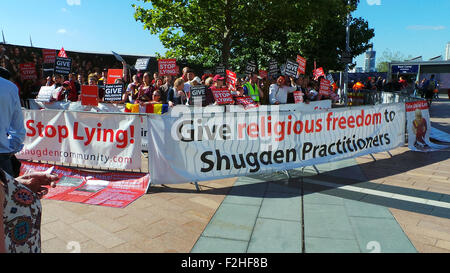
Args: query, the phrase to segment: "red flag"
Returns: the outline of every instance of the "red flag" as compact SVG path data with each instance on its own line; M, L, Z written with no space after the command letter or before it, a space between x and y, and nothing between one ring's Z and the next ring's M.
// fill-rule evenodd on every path
M64 49L65 48L62 48L58 55L58 57L67 58L68 58L66 53Z

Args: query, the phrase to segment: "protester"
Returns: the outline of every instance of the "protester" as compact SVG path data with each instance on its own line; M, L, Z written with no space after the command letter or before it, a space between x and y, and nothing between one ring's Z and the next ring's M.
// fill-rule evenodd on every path
M182 78L178 78L174 83L174 86L170 91L168 95L168 103L170 107L174 107L173 106L185 104L187 99L186 93L184 91L185 82Z
M16 85L3 77L9 77L9 72L3 68L0 68L2 71L0 74L0 108L2 112L0 116L0 168L1 168L12 176L18 176L14 171L13 165L11 160L14 154L18 152L22 149L26 132L24 127L24 123L20 100L18 94L18 89Z
M143 84L141 84L139 88L139 92L137 100L140 102L143 102L150 101L152 97L153 92L155 89L155 87L151 84L150 75L148 72L145 72L143 78Z
M428 80L424 83L425 91L425 98L427 101L428 107L431 108L431 106L434 94L434 89L435 91L436 87L435 74L431 75L430 79Z
M164 83L159 89L161 97L161 101L163 101L163 103L167 103L167 100L169 92L173 85L173 78L171 75L168 75L164 76Z
M251 73L249 76L249 81L247 82L243 85L244 95L246 95L252 97L253 101L255 101L255 103L260 104L260 102L264 96L264 94L263 94L258 86L258 77L256 73Z
M270 86L269 97L270 104L274 105L285 104L287 103L287 97L288 93L291 93L297 90L297 86L295 84L293 79L291 77L291 85L293 86L287 86L285 82L285 76L281 76L277 79L277 83Z

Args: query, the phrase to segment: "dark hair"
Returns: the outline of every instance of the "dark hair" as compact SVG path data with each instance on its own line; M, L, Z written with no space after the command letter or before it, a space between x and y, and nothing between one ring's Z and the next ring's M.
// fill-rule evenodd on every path
M0 66L0 77L5 79L8 80L11 78L11 73L5 68Z

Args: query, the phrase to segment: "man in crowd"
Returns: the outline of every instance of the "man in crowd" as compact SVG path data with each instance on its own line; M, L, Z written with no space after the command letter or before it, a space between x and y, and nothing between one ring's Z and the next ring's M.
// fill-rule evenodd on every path
M23 147L23 142L25 138L26 131L24 127L24 123L17 85L8 80L10 76L9 71L0 66L0 109L2 109L2 113L0 116L0 168L11 175L17 177L18 175L14 170L11 160L14 154L20 151Z
M286 85L286 79L284 76L280 76L277 80L277 83L270 86L269 96L269 100L272 105L286 104L287 102L287 97L288 93L292 93L297 90L297 86L296 86L294 81L291 77L290 79L291 83L291 86Z
M264 94L263 94L258 86L258 75L255 73L251 73L249 76L249 81L243 85L244 95L246 95L252 97L253 101L255 101L255 103L260 104L261 100L264 98Z

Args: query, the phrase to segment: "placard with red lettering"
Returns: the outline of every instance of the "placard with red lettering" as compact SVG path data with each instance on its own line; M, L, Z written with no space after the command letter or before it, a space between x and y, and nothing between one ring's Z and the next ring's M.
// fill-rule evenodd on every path
M35 65L34 63L24 63L19 65L20 69L21 77L23 81L26 80L36 80L37 78L37 74L36 70Z
M304 102L303 98L303 94L304 95L302 91L296 91L294 92L293 92L295 104L302 103Z
M67 163L98 167L115 168L123 170L136 170L141 168L141 137L140 133L141 125L139 116L117 113L113 114L103 113L64 111L43 111L23 110L26 137L24 141L24 149L16 156L20 159L46 161L58 163Z
M242 97L235 97L236 103L242 105L243 105L245 110L259 107L259 105L255 103L255 101L249 96L244 96Z
M83 85L81 88L81 104L84 106L98 106L98 86L93 86Z
M228 88L234 91L236 90L236 86L237 78L236 73L233 72L229 70L226 70L226 84Z
M302 57L299 55L298 55L296 60L299 65L298 69L298 73L301 74L305 74L306 68L306 59Z
M322 76L326 76L325 75L324 71L322 67L319 67L321 68L317 68L313 73L315 81L316 80L320 77Z
M43 55L43 63L46 64L54 64L56 59L56 50L48 49L42 49Z
M123 69L110 69L108 70L107 79L107 84L115 84L115 81L118 79L122 79L123 75Z
M330 86L330 81L326 79L322 79L320 83L320 86L319 93L324 96L329 96L331 91L330 89L331 85Z
M232 97L231 92L227 89L229 88L222 88L220 89L212 89L213 93L213 95L217 104L222 105L228 104L232 104L234 101Z
M179 69L176 64L176 59L160 59L162 60L158 60L158 64L159 72L160 76L170 75L175 76L179 74Z

